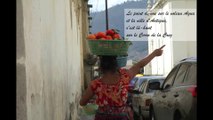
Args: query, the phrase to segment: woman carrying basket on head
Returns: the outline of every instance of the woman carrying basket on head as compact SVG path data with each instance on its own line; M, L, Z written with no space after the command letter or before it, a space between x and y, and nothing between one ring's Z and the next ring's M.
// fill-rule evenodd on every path
M96 97L95 103L99 106L95 116L95 120L133 120L132 116L130 116L129 111L129 109L126 103L127 102L128 86L131 79L139 72L140 68L141 68L148 64L151 60L157 56L161 56L163 51L162 48L166 45L164 45L158 49L154 50L153 52L143 59L139 61L139 62L128 69L120 68L117 67L117 65L116 56L100 56L100 65L99 67L102 73L101 77L91 81L91 82L88 88L87 88L80 101L80 105L83 106L87 105L87 104L91 98L95 95Z

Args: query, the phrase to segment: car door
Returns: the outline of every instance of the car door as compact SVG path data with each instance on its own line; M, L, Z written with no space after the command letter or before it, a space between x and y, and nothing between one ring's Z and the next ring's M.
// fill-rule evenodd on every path
M184 95L182 90L184 89L183 82L189 67L192 65L189 63L182 63L179 68L176 76L175 77L173 84L170 90L167 95L166 99L167 103L167 108L165 112L167 113L168 119L173 120L176 115L180 113L180 112L183 108L185 106L182 106L182 102L183 102L182 100Z
M137 113L139 113L139 107L141 103L139 102L141 101L140 98L141 94L143 94L143 90L145 85L146 85L146 81L148 80L143 80L143 81L139 87L138 90L139 93L134 93L132 99L133 97L132 102L133 110Z
M165 78L153 78L151 79L147 82L147 83L145 87L145 91L143 97L144 95L143 99L144 97L144 104L145 102L144 106L146 110L147 108L149 110L150 109L150 105L152 101L153 96L156 91L157 90L153 90L149 88L149 84L153 82L161 82L162 85L162 83L164 79Z
M142 109L145 109L145 103L146 99L150 98L149 97L149 95L147 95L146 91L146 87L148 83L148 80L144 80L144 83L142 84L140 89L139 90L142 94L139 95L138 102L140 103L139 106L140 104L139 108L141 109L142 112Z
M173 116L177 116L178 113L176 112L179 112L182 118L183 116L183 119L186 115L187 114L191 111L193 99L194 98L188 90L194 85L196 78L196 72L195 70L196 66L191 63L187 62L182 64L178 72L174 82L173 89L171 91L171 95L170 93L173 103L172 110L174 114L173 115ZM189 77L190 75L190 79Z
M169 107L171 104L170 102L169 104L167 97L168 99L168 96L169 92L172 87L173 83L174 80L176 75L179 68L179 64L178 66L174 67L163 82L161 90L158 90L156 91L154 96L153 97L153 106L156 118L159 120L170 120L167 112L168 112Z
M141 109L144 110L141 112L145 111L149 111L151 100L151 99L153 95L155 90L153 90L149 89L150 80L151 81L158 81L155 79L149 78L151 79L147 80L146 84L145 84L142 92L144 93L140 96Z
M193 63L188 70L187 74L184 80L184 85L182 101L181 104L182 102L183 110L182 115L184 119L186 116L189 117L185 119L196 120L197 120L197 64L195 63Z

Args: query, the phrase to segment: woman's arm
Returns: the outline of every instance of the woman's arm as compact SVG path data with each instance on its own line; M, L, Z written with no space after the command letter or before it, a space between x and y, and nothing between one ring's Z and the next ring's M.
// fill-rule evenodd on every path
M92 98L94 94L90 86L89 85L82 97L80 101L80 105L83 106L87 105L87 104L91 98Z
M161 56L163 51L162 48L166 45L163 45L163 46L155 50L150 54L143 59L141 60L130 68L129 71L130 77L131 79L130 80L139 72L141 68L148 64L153 58L157 56Z

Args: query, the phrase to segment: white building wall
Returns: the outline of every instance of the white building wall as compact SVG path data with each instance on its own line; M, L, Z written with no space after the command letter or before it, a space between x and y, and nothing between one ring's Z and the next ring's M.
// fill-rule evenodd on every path
M164 50L163 57L163 61L162 61L163 67L164 71L163 69L163 74L166 75L168 74L173 66L173 51L174 53L173 49L174 51L173 47L173 43L171 39L172 38L167 38L169 37L162 39L163 44L167 45L162 49ZM163 17L166 19L167 23L163 24L161 25L163 25L162 29L163 33L162 34L166 32L167 33L173 33L172 28L172 16L164 15ZM171 3L167 2L169 3L165 3L164 8L163 6L162 11L166 12L165 11L171 12Z
M83 39L82 34L86 34L86 30L84 33L81 32L87 29L87 23L81 22L86 19L87 11L83 11L87 4L88 3L83 0L19 0L17 2L17 109L17 120L75 120L79 119L79 102L81 95L81 87L83 79L82 74L83 64L82 43Z
M197 28L196 23L196 14L193 16L187 17L183 17L173 16L172 19L172 25L175 27L172 27L173 35L174 33L173 40L174 41L173 44L174 49L173 58L174 64L175 64L180 60L186 57L196 56L196 46L197 48L196 41L197 41L196 36L196 32ZM182 0L178 1L172 1L171 3L172 7L174 10L185 11L186 8L196 12L196 1L194 0Z
M164 52L163 55L159 57L154 58L145 68L145 74L153 74L164 75L168 73L172 67L172 58L173 48L171 39L167 38L162 39L161 37L149 37L148 40L149 41L148 44L149 54L157 48L161 47L163 45L167 45L163 48ZM172 33L171 23L172 24L171 18L172 17L163 15L161 16L152 16L151 19L155 18L156 19L160 19L165 18L167 22L166 24L161 23L163 24L148 23L148 25L153 26L152 30L147 31L151 34L152 33L158 33L162 34L166 32L171 33ZM167 3L166 3L164 7L161 9L156 9L156 11L161 12L165 11L169 11L171 7L171 4Z
M165 39L155 37L155 38L148 37L149 43L148 42L149 49L149 53L150 53L155 49L165 44L166 46L163 48L164 52L162 56L154 58L152 62L145 67L145 74L160 74L167 75L176 63L180 60L187 57L196 56L196 15L192 17L189 17L192 19L181 17L177 17L170 15L162 15L160 16L151 16L151 18L165 18L167 22L166 24L158 24L148 23L148 25L153 26L152 30L148 31L151 33L156 33L160 32L162 34L166 32L168 33L172 33L173 35L172 39L168 38L163 38ZM194 0L171 0L167 2L163 0L158 0L164 5L162 6L158 6L155 8L151 10L154 11L158 11L156 12L164 11L164 12L168 11L170 12L175 9L182 10L187 8L188 9L194 9L196 13L196 1Z

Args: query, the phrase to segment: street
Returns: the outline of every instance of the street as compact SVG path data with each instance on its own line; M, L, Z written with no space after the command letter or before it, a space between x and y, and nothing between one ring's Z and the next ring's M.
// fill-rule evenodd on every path
M87 114L83 111L83 107L81 107L80 110L81 111L80 114L80 120L94 120L94 118L95 114L90 114L92 115Z

